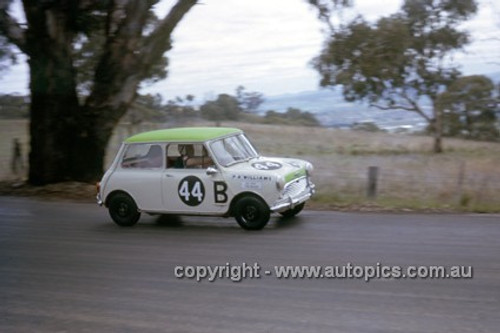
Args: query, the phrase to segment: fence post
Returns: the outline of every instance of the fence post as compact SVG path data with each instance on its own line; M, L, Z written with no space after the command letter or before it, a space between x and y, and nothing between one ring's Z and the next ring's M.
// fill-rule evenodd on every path
M457 181L457 185L456 202L458 206L465 206L467 203L465 198L463 194L463 189L465 174L465 163L463 160L460 164L459 169Z
M375 199L377 195L377 190L378 174L379 168L375 166L370 166L368 169L368 175L367 194L367 198L371 199Z
M24 172L24 165L22 147L20 140L18 138L14 138L13 141L13 146L11 160L11 170L14 175L18 177L22 176Z

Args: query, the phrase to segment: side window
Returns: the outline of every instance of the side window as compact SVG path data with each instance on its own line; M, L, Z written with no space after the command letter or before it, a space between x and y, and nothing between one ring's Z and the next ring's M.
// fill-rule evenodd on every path
M205 168L214 164L203 144L170 144L167 148L167 167L170 168L188 169L199 168Z
M127 147L121 163L122 168L138 168L142 169L149 168L163 168L164 155L163 150L161 146L157 144L135 144Z
M167 147L167 168L182 168L184 167L183 163L182 158L179 151L178 144L169 144Z

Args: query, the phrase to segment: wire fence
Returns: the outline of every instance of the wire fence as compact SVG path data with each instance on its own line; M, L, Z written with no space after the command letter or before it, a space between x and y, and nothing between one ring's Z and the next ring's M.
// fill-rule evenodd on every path
M492 210L500 210L500 172L490 173L468 171L464 163L456 175L452 176L443 174L438 174L434 171L416 173L415 171L395 170L373 166L367 167L363 172L350 170L332 171L326 178L324 174L316 174L318 186L318 192L322 195L341 202L352 200L376 200L384 202L403 202L410 206L456 207Z

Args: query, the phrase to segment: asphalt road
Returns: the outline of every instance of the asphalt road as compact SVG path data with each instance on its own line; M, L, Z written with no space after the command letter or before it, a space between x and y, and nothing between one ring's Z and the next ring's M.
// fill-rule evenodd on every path
M295 219L285 220L275 217L263 231L251 232L240 229L233 219L186 217L158 222L158 218L146 216L134 228L120 228L112 223L105 209L91 204L45 202L19 198L0 197L0 332L358 332L500 332L500 215L373 214L305 211ZM381 265L406 267L412 265L473 266L473 277L466 279L402 279L388 278L371 280L330 278L278 279L273 266L317 265L324 268L349 264L353 266ZM189 276L189 266L198 267L254 267L256 275L234 283L229 275L210 282L175 277L177 265Z

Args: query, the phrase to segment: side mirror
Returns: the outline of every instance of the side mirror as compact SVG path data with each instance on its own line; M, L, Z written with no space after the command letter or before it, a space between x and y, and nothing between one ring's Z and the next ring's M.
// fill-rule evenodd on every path
M218 170L214 167L208 167L206 170L206 174L210 176L214 175L218 173Z

